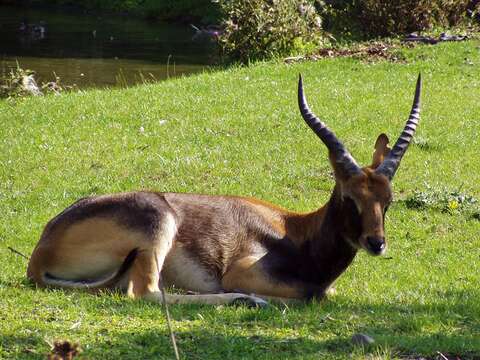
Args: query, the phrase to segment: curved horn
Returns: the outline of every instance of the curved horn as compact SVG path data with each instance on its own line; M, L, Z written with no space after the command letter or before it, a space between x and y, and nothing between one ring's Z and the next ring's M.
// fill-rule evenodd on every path
M413 137L420 118L420 100L422 83L421 78L421 74L419 74L416 85L416 89L413 103L410 115L404 129L389 154L382 163L376 170L376 172L385 175L391 180L393 177L399 165L401 160L409 145Z
M304 95L302 77L300 73L299 77L298 90L298 102L301 113L305 121L309 126L327 147L335 162L349 177L362 171L354 159L350 154L342 143L330 129L310 111L306 99Z

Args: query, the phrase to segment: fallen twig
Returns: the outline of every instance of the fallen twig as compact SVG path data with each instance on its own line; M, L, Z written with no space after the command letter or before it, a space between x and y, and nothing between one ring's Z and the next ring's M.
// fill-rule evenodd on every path
M176 360L180 360L179 354L176 342L175 335L172 329L171 321L167 303L162 279L160 282L160 288L162 297L162 301L167 321L167 325L170 335L170 337L175 355Z
M439 43L439 42L454 41L464 41L469 39L470 38L466 35L449 35L445 33L442 33L438 38L438 39L432 37L426 36L422 36L415 33L412 33L402 39L402 41L407 42L419 42L433 45Z
M28 260L29 258L25 255L17 250L9 246L7 246L8 249L14 253L21 256L22 257Z

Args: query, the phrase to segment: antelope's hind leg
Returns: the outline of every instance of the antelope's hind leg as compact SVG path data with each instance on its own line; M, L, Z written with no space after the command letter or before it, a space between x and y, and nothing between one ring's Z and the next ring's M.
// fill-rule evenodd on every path
M159 300L161 294L159 286L161 280L160 275L165 259L173 245L173 241L176 235L177 230L175 220L172 214L166 213L160 222L157 230L154 235L150 246L139 249L137 256L128 274L127 296L134 298L143 298L149 300Z
M155 194L138 192L82 199L65 210L48 223L29 261L27 276L40 286L55 286L67 288L109 289L118 288L126 289L129 296L136 298L144 297L158 290L159 275L165 258L172 245L176 232L176 222L169 206L161 197Z
M129 297L136 298L140 298L159 303L163 302L160 286L162 280L160 275L167 256L174 245L173 243L177 230L174 216L167 212L163 215L150 246L138 249L137 255L128 274L127 283L127 293ZM259 298L240 293L220 293L216 294L202 294L194 295L172 294L165 294L165 299L168 304L204 304L211 305L234 304L244 304L256 307L263 307L267 305L265 301ZM175 256L175 252L172 252L171 256Z
M87 288L91 289L108 288L114 288L119 276L125 273L125 262L132 264L132 254L144 241L143 233L125 230L114 219L103 217L91 217L85 220L70 223L61 219L46 228L39 242L31 255L27 271L27 277L40 286L53 286L67 288Z

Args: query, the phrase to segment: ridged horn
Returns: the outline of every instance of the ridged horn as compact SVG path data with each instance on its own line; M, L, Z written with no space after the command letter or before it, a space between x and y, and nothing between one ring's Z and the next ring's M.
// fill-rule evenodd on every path
M299 77L298 90L298 102L301 114L305 121L309 126L327 147L337 165L349 176L355 175L362 171L361 169L357 164L355 160L347 150L340 140L336 136L326 125L311 112L308 105L304 94L303 87L302 77L300 73Z
M421 74L419 74L416 86L414 99L410 115L404 129L389 154L376 170L376 172L384 175L391 180L393 178L402 158L406 151L413 137L420 118L420 100L422 84Z

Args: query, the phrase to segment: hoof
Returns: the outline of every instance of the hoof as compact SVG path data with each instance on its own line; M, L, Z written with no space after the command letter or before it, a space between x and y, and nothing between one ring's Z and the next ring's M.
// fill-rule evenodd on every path
M251 308L264 308L268 306L268 302L260 298L246 295L247 296L241 296L235 299L231 302L231 305L238 306L245 306Z

